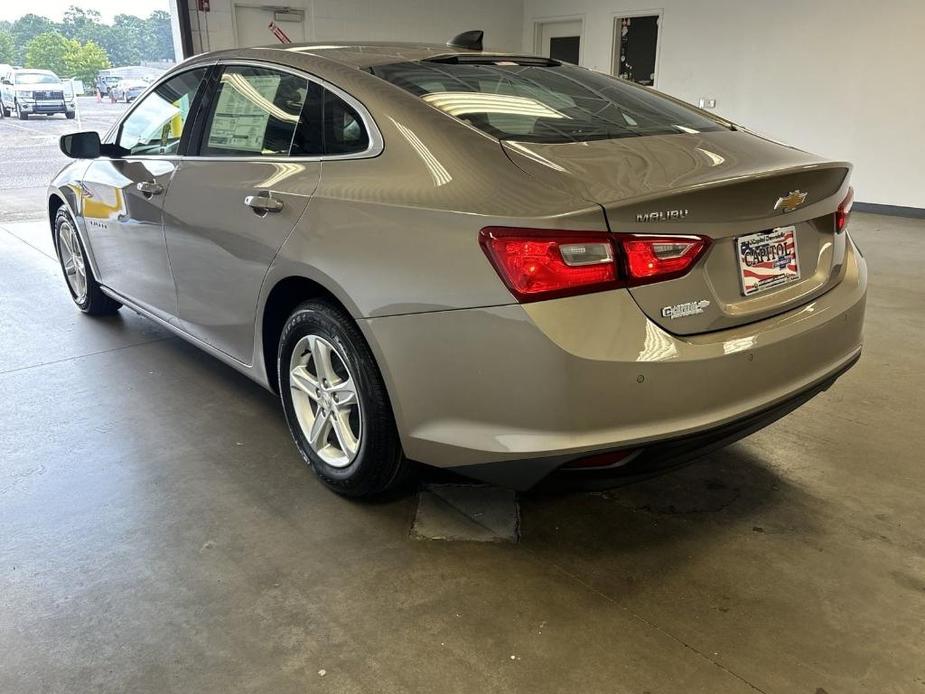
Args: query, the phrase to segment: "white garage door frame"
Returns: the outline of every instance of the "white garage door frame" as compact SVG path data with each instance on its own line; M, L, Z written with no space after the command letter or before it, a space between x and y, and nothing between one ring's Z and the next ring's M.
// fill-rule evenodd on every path
M544 55L543 36L543 28L548 25L559 24L580 23L579 40L579 64L584 64L585 48L585 36L586 14L533 17L533 29L534 37L533 42L535 55Z

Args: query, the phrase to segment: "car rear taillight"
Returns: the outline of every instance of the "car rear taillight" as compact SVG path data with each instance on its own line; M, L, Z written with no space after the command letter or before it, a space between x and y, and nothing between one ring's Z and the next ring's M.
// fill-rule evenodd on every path
M480 242L485 253L508 288L520 302L578 294L618 285L613 244L606 233L496 227L486 227L480 231Z
M685 274L701 256L709 244L709 238L696 236L651 236L631 234L503 227L485 227L480 232L480 245L502 280L518 301L526 302L579 294L670 279Z
M836 233L842 232L847 226L853 204L854 196L854 192L853 187L849 187L847 195L838 207L835 216L835 229Z
M618 242L621 246L624 254L629 284L639 284L668 279L685 274L703 253L708 245L708 239L704 237L690 236L670 236L660 237L637 235L618 236Z

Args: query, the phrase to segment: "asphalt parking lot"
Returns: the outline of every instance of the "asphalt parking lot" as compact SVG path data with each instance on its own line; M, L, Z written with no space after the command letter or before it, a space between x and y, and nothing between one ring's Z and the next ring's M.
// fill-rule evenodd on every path
M43 116L31 116L29 120L22 121L14 117L0 119L0 151L4 152L0 160L0 209L4 221L11 222L33 219L42 212L48 182L68 160L58 148L59 137L64 134L84 130L95 130L103 134L126 108L124 103L113 104L106 100L97 104L95 97L79 97L77 118L69 121L63 115Z

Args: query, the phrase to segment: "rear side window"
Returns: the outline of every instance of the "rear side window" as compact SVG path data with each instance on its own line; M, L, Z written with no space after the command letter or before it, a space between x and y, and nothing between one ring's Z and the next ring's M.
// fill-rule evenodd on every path
M302 113L298 131L293 141L292 155L310 156L319 154L332 155L345 155L361 153L368 149L370 140L366 127L358 112L341 97L319 85L313 85L313 89L317 89L316 103L311 97Z
M288 156L309 88L309 80L292 74L267 68L243 66L232 66L224 69L211 104L202 138L200 156Z
M502 140L555 143L724 130L724 125L646 89L600 73L570 65L536 60L518 62L514 59L480 59L476 61L431 61L409 62L371 67L372 73L418 96L429 104Z
M324 127L325 153L329 155L341 155L359 153L365 151L369 145L369 137L364 124L357 111L339 96L325 89L324 104Z

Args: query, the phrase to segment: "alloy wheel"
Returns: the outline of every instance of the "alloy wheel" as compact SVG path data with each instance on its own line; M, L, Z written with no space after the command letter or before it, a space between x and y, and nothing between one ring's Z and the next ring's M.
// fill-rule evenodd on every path
M356 382L347 365L346 359L331 342L317 335L306 335L297 342L291 356L289 368L293 407L300 426L310 447L319 458L331 467L342 468L349 466L354 460L360 447L363 423Z
M60 224L58 234L58 249L59 257L75 302L81 306L86 300L88 288L86 265L82 250L73 226L66 221Z

